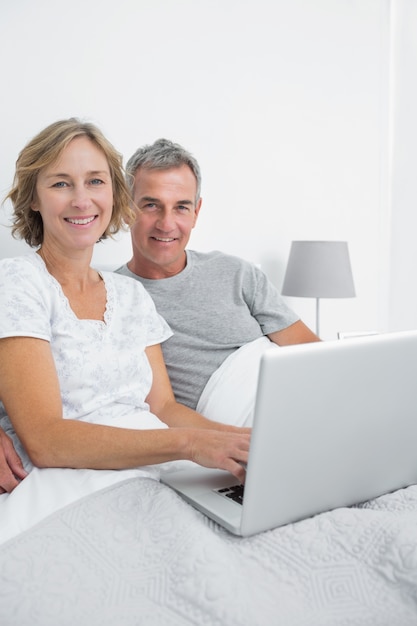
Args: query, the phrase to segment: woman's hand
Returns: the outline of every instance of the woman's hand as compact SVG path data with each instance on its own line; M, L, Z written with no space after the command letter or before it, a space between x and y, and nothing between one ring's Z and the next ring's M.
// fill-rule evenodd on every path
M191 460L205 467L223 469L228 471L235 476L242 483L244 483L246 472L245 468L248 458L250 439L250 434L247 432L242 432L221 431L209 429L191 429L189 443L189 455L186 456Z
M20 482L27 474L23 467L21 460L14 449L12 441L4 431L0 429L0 494L7 492L10 493Z

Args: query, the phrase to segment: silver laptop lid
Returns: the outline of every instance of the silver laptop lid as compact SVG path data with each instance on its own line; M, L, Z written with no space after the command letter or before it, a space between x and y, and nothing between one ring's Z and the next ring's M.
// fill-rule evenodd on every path
M358 503L404 486L417 482L417 457L415 443L417 439L417 330L314 344L304 344L266 352L261 362L254 423L246 483L241 532L246 535L300 519L333 508Z

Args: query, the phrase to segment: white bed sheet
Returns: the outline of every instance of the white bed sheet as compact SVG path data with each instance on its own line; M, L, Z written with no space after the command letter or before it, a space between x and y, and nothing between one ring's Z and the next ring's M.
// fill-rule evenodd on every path
M343 508L248 538L238 538L228 533L187 504L169 488L154 480L131 479L105 489L75 502L0 547L0 623L4 626L115 626L209 625L233 626L414 626L417 622L417 487L411 487L382 497L362 507Z

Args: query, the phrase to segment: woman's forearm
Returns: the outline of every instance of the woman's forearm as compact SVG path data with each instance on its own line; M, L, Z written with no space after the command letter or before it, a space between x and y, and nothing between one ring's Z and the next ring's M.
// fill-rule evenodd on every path
M125 469L183 459L193 461L207 467L224 469L230 472L243 482L246 474L243 465L247 462L249 447L249 434L242 429L235 429L234 433L215 429L182 427L147 430L126 429L70 420L61 420L53 423L43 435L34 439L26 447L32 462L39 467L61 467L103 469Z
M151 464L156 464L172 460L189 458L189 432L185 429L164 429L141 430L120 428L64 419L49 426L46 433L37 432L37 437L25 442L30 459L37 467L61 467L103 469L122 469Z

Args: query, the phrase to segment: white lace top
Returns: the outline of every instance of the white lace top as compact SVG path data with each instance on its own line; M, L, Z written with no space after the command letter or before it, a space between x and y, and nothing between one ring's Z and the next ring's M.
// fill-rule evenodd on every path
M78 319L74 313L58 282L49 274L43 261L35 252L28 255L0 261L0 337L25 336L39 338L50 342L60 384L64 417L117 426L150 427L137 424L138 419L147 420L149 407L145 401L151 386L152 372L144 351L146 347L162 342L172 334L167 324L157 313L152 300L141 284L127 277L108 272L102 272L107 294L107 305L104 321ZM5 411L0 402L0 424L4 425ZM131 419L135 420L136 426L130 423ZM22 379L22 394L25 387Z

